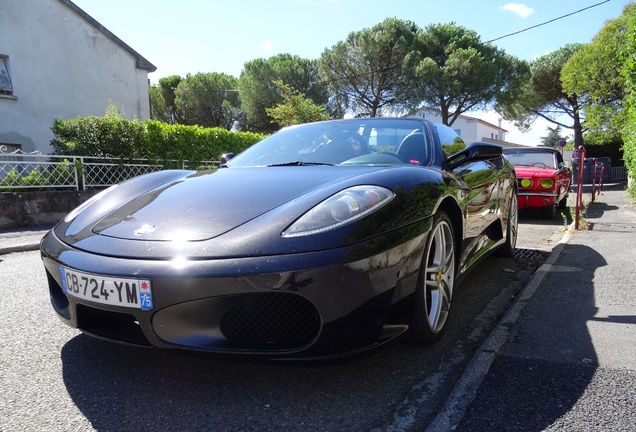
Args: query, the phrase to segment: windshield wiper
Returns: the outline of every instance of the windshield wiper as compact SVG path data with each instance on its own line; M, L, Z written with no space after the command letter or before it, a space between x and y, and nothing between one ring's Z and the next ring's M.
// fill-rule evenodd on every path
M316 165L329 166L333 166L333 164L316 162L293 161L292 161L289 162L281 163L267 165L267 167L289 166L305 166Z

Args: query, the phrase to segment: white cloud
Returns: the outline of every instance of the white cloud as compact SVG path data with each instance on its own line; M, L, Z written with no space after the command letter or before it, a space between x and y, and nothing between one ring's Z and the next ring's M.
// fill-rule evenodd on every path
M274 46L272 42L268 40L263 43L263 49L267 51L270 51L274 49Z
M500 10L509 11L522 18L525 18L534 13L534 9L529 7L524 4L513 3L509 3L499 7Z

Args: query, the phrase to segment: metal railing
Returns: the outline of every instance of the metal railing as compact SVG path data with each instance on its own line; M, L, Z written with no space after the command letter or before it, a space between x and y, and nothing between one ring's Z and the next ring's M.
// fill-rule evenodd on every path
M160 161L144 159L123 159L112 157L98 157L55 155L44 155L37 153L25 153L19 150L11 153L0 153L0 191L23 190L42 190L63 189L84 190L94 188L106 187L143 174L163 170L166 162L184 169L210 169L218 166L218 161L203 161L191 168L192 164L188 161Z
M626 166L621 166L617 167L611 167L611 177L612 181L619 180L624 180L628 179Z
M577 230L581 229L579 222L580 221L581 213L585 210L585 206L583 202L583 186L584 188L583 175L584 170L583 167L586 160L586 151L583 145L578 147L577 154L578 160L584 162L579 164L579 168L577 174L577 188L575 210L575 229ZM592 158L591 189L591 202L595 201L596 196L602 192L605 167L603 163L597 161L597 158Z

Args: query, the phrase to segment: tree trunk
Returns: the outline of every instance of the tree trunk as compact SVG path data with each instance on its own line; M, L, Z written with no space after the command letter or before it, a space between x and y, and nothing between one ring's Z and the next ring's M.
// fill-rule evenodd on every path
M580 116L580 107L578 103L578 99L575 94L571 100L571 104L573 108L573 121L574 143L574 148L579 148L577 147L583 145L583 133Z

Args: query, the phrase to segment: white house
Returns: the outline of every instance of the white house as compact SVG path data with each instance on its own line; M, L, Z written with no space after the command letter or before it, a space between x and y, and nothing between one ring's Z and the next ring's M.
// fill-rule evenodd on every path
M110 102L122 108L127 118L149 119L148 74L157 68L69 0L1 0L0 5L0 154L20 149L25 152L38 151L49 154L52 135L51 128L55 119L70 119L92 115L103 116Z
M454 123L450 127L454 129L466 143L476 142L477 141L493 143L506 147L517 147L522 145L511 143L506 141L507 130L501 127L501 121L498 126L488 122L477 118L464 115L460 115ZM409 116L421 117L440 124L442 121L441 115L439 110L426 107L421 107Z

